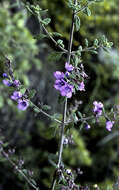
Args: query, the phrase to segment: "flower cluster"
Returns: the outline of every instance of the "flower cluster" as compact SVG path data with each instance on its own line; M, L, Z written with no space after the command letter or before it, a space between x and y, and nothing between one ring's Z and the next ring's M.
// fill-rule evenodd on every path
M23 111L26 110L29 105L28 100L24 98L21 92L19 91L14 91L11 97L11 99L17 101L18 105L18 107L17 105L18 109Z
M93 104L94 105L93 112L94 113L96 117L98 117L102 116L103 111L103 107L104 107L102 103L100 102L94 101ZM105 117L105 113L104 116L106 119L106 129L109 131L111 131L114 124L114 123L115 122L108 119L107 121L106 115Z
M14 80L10 80L10 76L9 78L8 75L5 73L3 73L3 77L6 79L3 80L3 84L10 87L16 87L14 88L18 89L18 90L15 90L11 96L11 99L17 102L18 103L17 108L18 106L18 109L23 111L26 110L29 105L28 99L26 99L24 95L21 93L18 88L19 88L20 84L20 81L19 80L15 80L14 78Z
M20 85L20 81L19 80L15 80L15 79L10 80L10 76L9 78L8 75L5 73L3 73L3 77L6 79L3 80L3 84L6 86L19 87Z
M87 76L85 72L84 73L84 69L82 63L80 68L76 67L75 67L72 65L66 62L65 65L66 72L65 73L58 71L57 70L54 74L55 79L56 78L54 86L56 89L60 91L61 96L66 96L64 97L71 98L72 96L73 91L75 94L75 90L84 91L85 91L84 78L88 77Z

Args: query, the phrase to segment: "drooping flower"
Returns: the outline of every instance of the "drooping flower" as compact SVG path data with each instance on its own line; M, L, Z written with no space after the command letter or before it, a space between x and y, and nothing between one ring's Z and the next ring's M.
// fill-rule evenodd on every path
M111 131L114 124L114 121L107 120L106 123L106 129L109 131Z
M22 93L19 91L14 91L12 96L11 97L12 100L17 100L21 98L22 97Z
M80 81L79 87L79 91L85 91L85 85L83 81L81 83Z
M85 129L89 130L91 127L89 124L86 124L85 127Z
M8 75L5 73L3 73L3 77L6 78L8 78Z
M66 169L66 171L67 175L71 175L72 171L71 173L71 169Z
M73 66L70 64L66 62L65 65L65 69L69 72L73 71L74 70L74 66Z
M67 145L69 141L68 138L65 138L63 142L64 145Z
M97 116L101 116L102 114L103 104L100 102L94 101L93 104L94 106L93 111L96 115Z
M71 98L73 90L73 85L71 85L67 83L63 86L62 87L60 90L60 92L62 96L66 96L67 98Z
M22 111L26 110L29 105L29 103L27 99L18 99L18 106L17 106L19 110L23 110Z
M12 82L10 80L4 79L3 82L4 85L7 86L12 86Z
M57 90L59 90L67 83L62 79L58 80L56 80L54 86Z
M67 70L65 73L65 77L68 78L70 74Z
M55 71L57 72L54 72L54 75L57 80L64 79L64 73L59 71Z

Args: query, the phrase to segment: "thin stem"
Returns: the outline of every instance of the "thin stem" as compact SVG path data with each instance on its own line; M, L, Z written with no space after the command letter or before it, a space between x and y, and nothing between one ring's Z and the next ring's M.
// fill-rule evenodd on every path
M98 46L95 48L94 46L90 46L92 47L85 48L80 51L83 52L88 52L93 50L97 50L97 49L102 47L103 46ZM73 55L78 51L73 51L72 50L71 55Z
M93 45L92 47L82 49L81 53L82 52L89 51L98 49L100 46L97 46L96 49Z
M72 21L70 33L70 38L68 48L67 60L70 64L71 54L72 44L73 40L74 26L74 24L75 12L74 10L72 17ZM74 4L76 5L77 4L77 0L74 0Z
M69 52L68 51L60 45L57 43L57 42L52 36L46 28L41 22L40 14L39 16L32 11L26 6L26 8L30 13L31 11L34 16L37 16L39 23L41 23L41 25L43 29L46 34L55 45L59 48L65 53Z
M61 163L62 159L63 148L64 136L65 138L64 131L66 118L67 106L67 98L65 98L64 106L63 111L63 118L61 127L61 131L60 144L59 148L58 161L57 167L60 168ZM73 12L72 19L72 21L70 33L70 38L68 48L67 58L67 62L70 63L71 55L72 46L73 38L74 28L74 24L75 12ZM53 181L52 183L51 190L55 190L55 186L57 181L56 179L56 175L54 175ZM74 4L76 5L77 4L77 0L74 0Z
M40 112L44 114L44 115L48 117L52 120L56 121L56 122L61 124L62 122L60 120L53 118L53 116L43 111L44 110L39 109Z
M58 158L58 164L57 165L59 169L62 159L63 146L64 138L64 130L66 118L67 106L67 98L65 98L64 106L63 111L63 117L61 129L61 133L60 146Z
M75 12L75 14L79 14L77 13L84 11L87 7L93 3L94 3L93 0L92 2L88 2L87 5L83 6L82 8Z
M23 178L27 181L28 184L36 190L39 190L39 188L34 185L31 181L24 173L21 169L19 169L17 165L10 159L8 154L3 150L3 147L0 147L1 149L1 154L4 158L8 160L11 165L15 168L17 172L21 174Z
M58 167L60 166L62 158L63 147L64 135L64 130L66 118L67 106L67 98L65 98L64 108L63 113L63 117L61 129L61 135L60 146L58 158ZM73 40L74 26L74 22L75 12L73 12L72 19L72 21L70 33L70 38L68 48L67 62L70 63L71 55L72 44ZM77 4L77 0L74 0L74 4L76 5Z
M45 32L47 35L55 45L59 47L64 53L67 53L68 51L57 43L57 42L48 31L42 23L42 27Z
M41 112L42 113L46 116L50 118L52 120L56 121L56 122L61 124L63 122L57 119L53 118L53 116L47 113L41 109L36 105L32 102L31 102L34 107L34 108L38 109L39 113Z

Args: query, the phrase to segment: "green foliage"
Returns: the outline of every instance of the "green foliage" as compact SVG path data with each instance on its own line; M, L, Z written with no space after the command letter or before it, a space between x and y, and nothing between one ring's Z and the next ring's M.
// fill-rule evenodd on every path
M2 56L0 57L1 61L0 62L0 67L4 67L3 70L5 70L5 67L1 65L3 64L3 61L2 61L4 57L8 57L12 60L11 61L15 62L15 67L18 68L19 72L20 73L26 71L28 71L31 66L31 62L35 63L35 62L39 61L34 57L38 54L38 48L36 45L36 41L31 34L27 28L26 29L25 23L27 19L27 14L23 11L17 12L19 13L13 14L11 13L9 7L9 3L5 2L6 3L1 4L0 9L0 29L1 27L0 34L0 39L1 43L0 50L0 54L4 56ZM28 80L24 77L23 81L27 83L26 80Z
M75 23L76 31L79 31L80 27L80 20L79 16L75 15Z
M92 162L92 160L88 151L86 148L85 143L77 130L73 129L72 128L71 134L73 135L74 143L74 147L70 148L70 147L65 149L63 155L64 153L64 158L67 163L68 161L68 165L74 167L77 162L77 167L79 166L81 167L83 165L90 166Z

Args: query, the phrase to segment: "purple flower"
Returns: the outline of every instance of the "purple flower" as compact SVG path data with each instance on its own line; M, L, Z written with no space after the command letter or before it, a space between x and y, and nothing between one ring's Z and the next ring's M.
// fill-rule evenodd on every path
M62 89L60 88L62 87L67 83L62 79L59 80L56 80L55 83L54 87L58 90Z
M92 127L88 124L86 124L85 126L85 130L86 128L87 130L91 128Z
M14 91L12 96L11 97L12 100L17 100L21 98L22 97L22 93L19 91Z
M19 87L20 83L20 81L19 80L15 80L14 79L13 84L15 87Z
M106 128L108 131L112 131L111 130L114 124L114 121L111 121L107 120L106 123Z
M59 71L55 71L57 72L54 72L54 75L57 80L64 79L64 73Z
M3 82L4 85L8 86L12 86L12 82L10 80L4 79Z
M61 87L60 92L62 96L66 96L67 98L71 98L73 90L73 86L69 84L66 83L63 87L62 85L62 89Z
M85 91L85 86L83 80L81 83L80 81L79 87L79 91Z
M70 74L67 70L65 73L65 77L67 77L68 78Z
M67 145L69 141L68 138L65 138L63 142L64 145Z
M66 62L65 65L65 69L69 72L73 71L74 67L70 64Z
M94 106L93 111L96 115L97 116L101 116L102 114L103 104L100 102L94 101L93 104Z
M8 78L8 75L5 73L3 73L3 77L6 78Z
M72 171L71 173L71 169L66 169L66 171L67 175L71 175Z
M23 110L22 111L26 110L29 105L28 100L27 99L23 99L22 101L22 99L18 99L18 106L17 106L19 110Z

